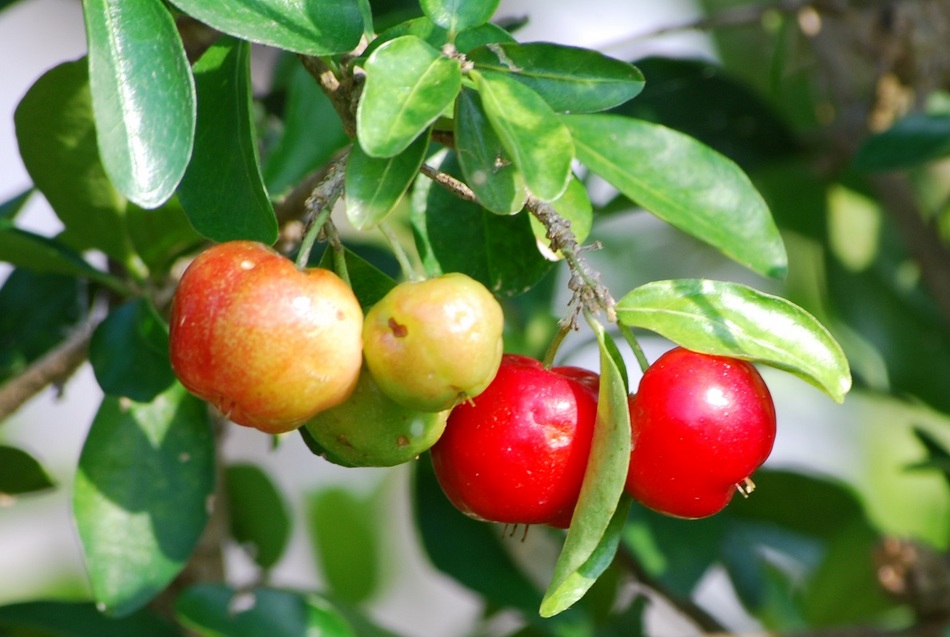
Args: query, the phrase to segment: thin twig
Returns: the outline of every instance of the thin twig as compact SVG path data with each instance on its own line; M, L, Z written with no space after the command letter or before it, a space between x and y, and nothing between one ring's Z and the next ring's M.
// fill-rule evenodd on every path
M6 420L29 400L50 385L58 385L66 382L87 359L89 343L98 323L91 321L84 324L55 348L29 366L26 370L0 386L0 423Z

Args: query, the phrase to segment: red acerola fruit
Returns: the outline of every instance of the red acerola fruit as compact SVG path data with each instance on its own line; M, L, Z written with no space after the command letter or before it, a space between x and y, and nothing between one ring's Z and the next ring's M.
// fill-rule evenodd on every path
M564 528L569 525L580 491L589 457L597 409L597 394L591 382L592 371L579 375L575 367L561 374L559 368L545 369L539 361L519 355L505 355L494 379L480 395L455 407L451 413L443 435L431 451L436 477L450 501L465 514L477 519L508 524L544 524Z
M635 396L630 399L632 442L631 460L626 485L627 492L641 503L659 512L683 518L701 518L715 514L724 508L737 490L750 491L752 473L763 464L771 452L776 432L776 415L770 392L756 368L748 362L727 357L701 354L680 347L663 354L645 373Z

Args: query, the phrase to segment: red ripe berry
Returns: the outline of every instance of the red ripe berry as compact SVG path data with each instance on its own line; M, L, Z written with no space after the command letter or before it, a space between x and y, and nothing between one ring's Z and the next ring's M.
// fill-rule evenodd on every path
M568 526L578 498L589 456L597 408L596 389L591 389L597 374L573 368L562 374L557 367L547 371L538 360L516 355L505 355L494 379L483 393L453 409L443 434L431 451L436 477L450 501L465 514L477 519L509 524L546 524L563 528Z
M637 394L630 399L633 450L626 485L627 492L643 504L662 513L685 518L700 518L715 514L726 506L738 488L744 492L751 487L750 476L769 457L777 430L775 411L769 391L755 367L747 362L726 357L707 355L677 348L664 354L648 369L641 380Z

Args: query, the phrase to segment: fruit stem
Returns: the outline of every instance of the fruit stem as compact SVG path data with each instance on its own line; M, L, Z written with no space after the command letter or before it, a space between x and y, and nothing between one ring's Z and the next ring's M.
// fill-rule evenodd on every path
M342 194L344 185L345 172L344 167L349 154L345 153L330 165L324 177L314 189L305 202L305 210L309 217L306 230L295 262L298 268L305 268L309 260L311 251L316 239L325 225L336 202Z
M351 285L345 255L345 250L336 227L332 220L327 220L324 225L324 230L331 249L334 269L335 273L349 285Z
M553 338L544 356L543 365L546 369L550 369L553 365L554 360L561 344L572 328L569 322L560 322L558 331Z
M618 321L618 326L621 333L624 337L634 354L642 371L646 372L650 365L635 335L630 327Z
M420 280L414 269L407 253L390 225L385 222L381 222L378 226L389 246L399 265L405 279L409 281L416 281Z

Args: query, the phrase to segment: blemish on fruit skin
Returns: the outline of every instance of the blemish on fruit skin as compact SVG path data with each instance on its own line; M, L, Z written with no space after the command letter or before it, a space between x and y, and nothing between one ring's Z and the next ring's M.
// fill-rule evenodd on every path
M408 328L404 325L398 323L394 318L390 317L388 321L388 325L393 334L397 338L405 338L408 334Z
M400 435L397 439L397 443L396 443L398 447L405 447L409 445L410 444L410 440L404 435Z

